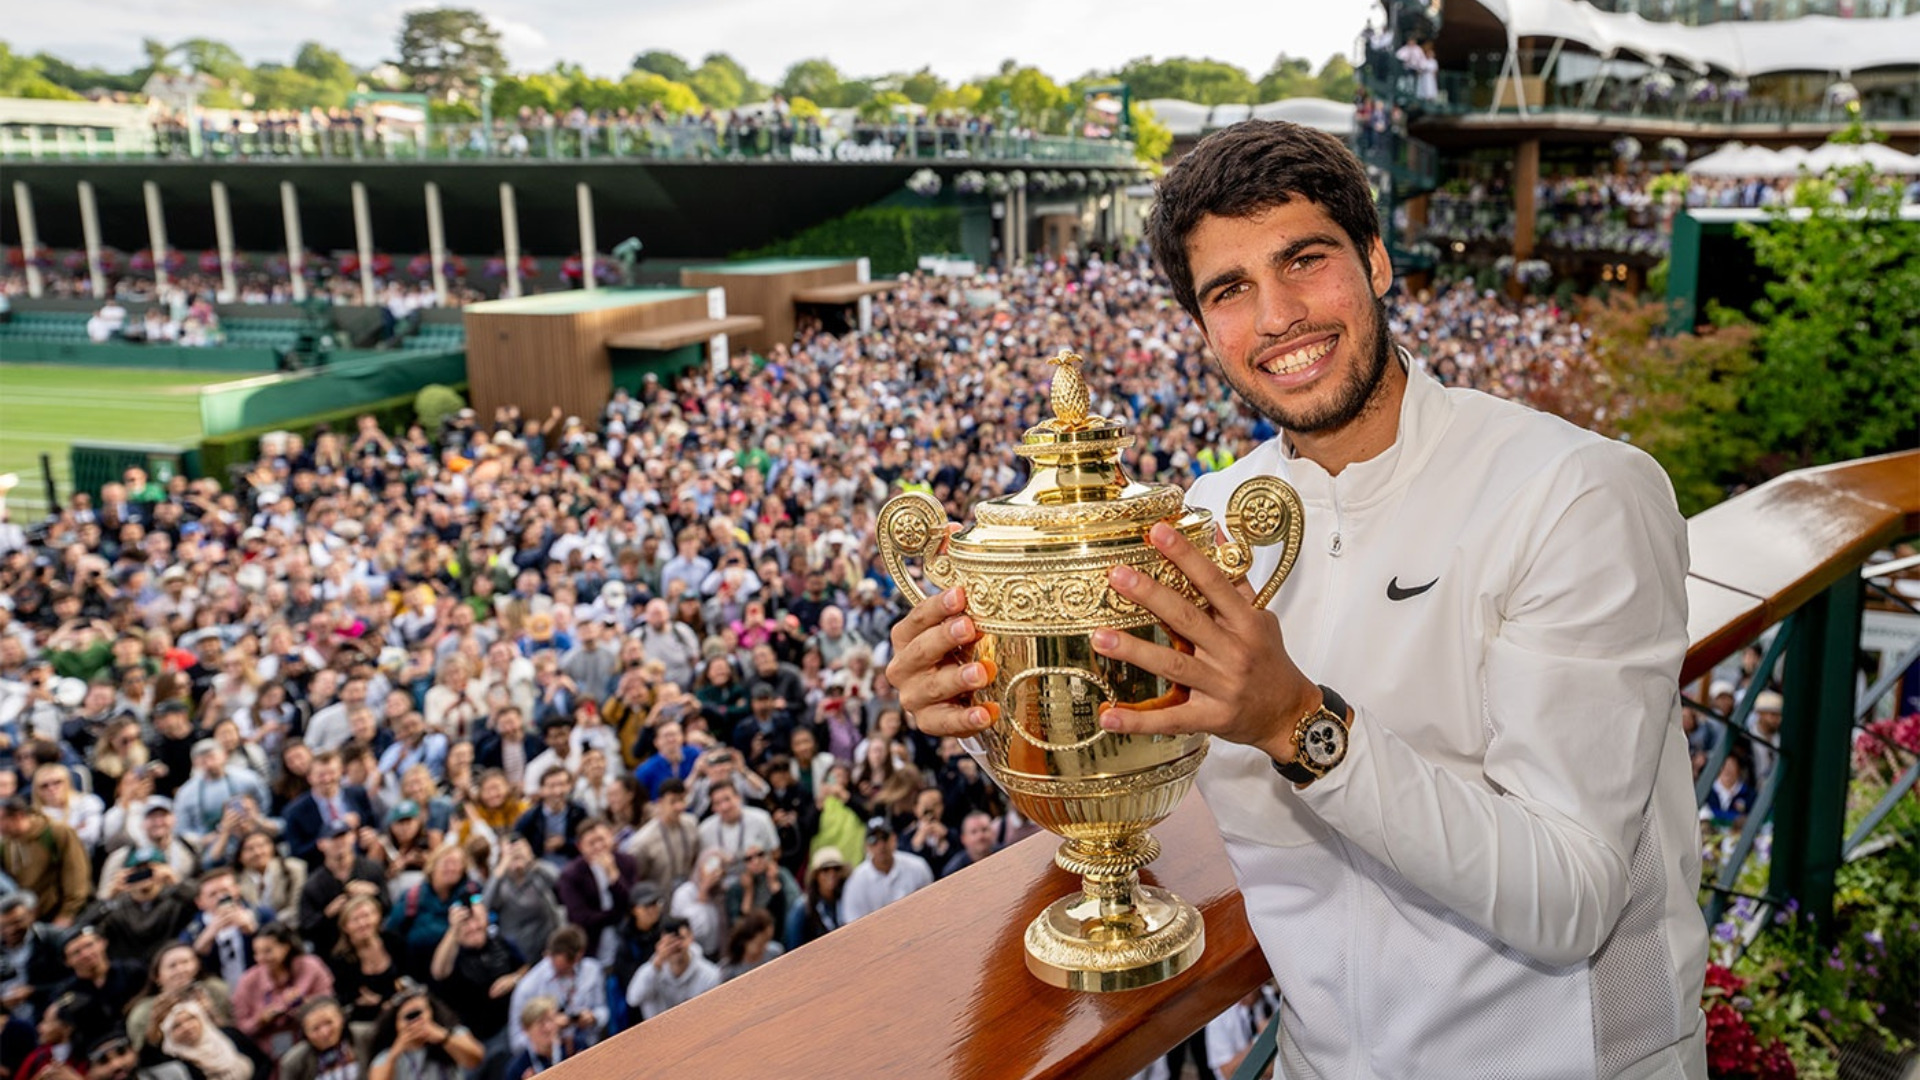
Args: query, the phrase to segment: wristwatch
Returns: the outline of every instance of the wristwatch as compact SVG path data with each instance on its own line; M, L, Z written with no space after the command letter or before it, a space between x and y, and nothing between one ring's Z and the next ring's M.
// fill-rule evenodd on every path
M1342 697L1327 686L1321 685L1323 705L1301 717L1294 729L1295 758L1289 763L1273 762L1273 767L1280 776L1303 787L1322 777L1340 764L1346 756L1349 738L1349 707Z

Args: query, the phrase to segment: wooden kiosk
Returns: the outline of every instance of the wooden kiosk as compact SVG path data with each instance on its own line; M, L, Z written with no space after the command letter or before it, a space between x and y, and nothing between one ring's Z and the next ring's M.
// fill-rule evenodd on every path
M732 335L760 333L763 323L756 315L728 315L726 291L718 288L658 288L573 291L477 303L465 308L467 367L473 408L489 418L496 407L516 404L527 417L543 417L556 405L566 413L585 417L597 415L618 385L635 391L648 372L664 377L702 363L726 363Z
M777 258L699 265L681 269L681 285L691 288L720 288L726 291L728 310L761 318L763 329L739 334L734 340L735 347L764 352L774 343L792 342L798 308L803 305L859 305L860 311L854 324L864 329L869 323L869 297L892 290L893 281L872 282L869 261L865 258Z

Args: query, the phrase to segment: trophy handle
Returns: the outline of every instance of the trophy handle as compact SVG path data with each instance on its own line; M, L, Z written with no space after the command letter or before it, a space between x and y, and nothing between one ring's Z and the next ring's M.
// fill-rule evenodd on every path
M883 563L899 588L918 604L928 596L912 578L907 565L908 558L918 558L929 581L945 589L955 582L951 558L943 552L948 535L946 513L937 500L924 492L910 491L896 496L884 505L877 522L877 542Z
M1227 566L1251 567L1253 548L1267 546L1284 539L1284 550L1279 564L1271 576L1259 589L1253 602L1255 607L1264 609L1290 574L1298 555L1303 533L1304 510L1300 498L1292 487L1276 477L1262 476L1243 482L1230 497L1225 512L1225 528L1232 542L1216 550L1216 560Z

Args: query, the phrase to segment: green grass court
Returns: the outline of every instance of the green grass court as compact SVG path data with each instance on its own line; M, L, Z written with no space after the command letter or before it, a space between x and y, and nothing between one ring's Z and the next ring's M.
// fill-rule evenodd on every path
M246 373L0 364L0 473L17 472L22 481L7 499L16 523L25 524L46 510L38 455L49 453L62 500L70 495L68 447L75 440L181 445L198 442L202 436L199 388L252 376Z

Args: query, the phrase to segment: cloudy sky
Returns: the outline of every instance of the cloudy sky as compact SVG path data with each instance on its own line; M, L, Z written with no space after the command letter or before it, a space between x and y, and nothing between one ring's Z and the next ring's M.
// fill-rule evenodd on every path
M580 63L597 74L617 75L641 51L663 47L695 60L711 51L730 51L758 79L772 83L795 60L825 56L851 77L928 67L953 82L988 73L1010 56L1063 80L1145 55L1208 57L1239 65L1258 78L1281 53L1309 58L1317 68L1330 54L1349 52L1373 5L1367 0L1223 0L1196 6L1165 0L971 0L905 3L885 0L579 0L544 4L523 0L465 0L500 26L509 61L516 70L547 68L560 59ZM290 60L299 41L320 40L361 66L392 58L403 6L384 0L274 0L250 5L231 0L22 0L11 7L0 33L17 52L48 52L78 63L124 69L140 63L143 36L173 42L197 36L227 41L249 61Z

